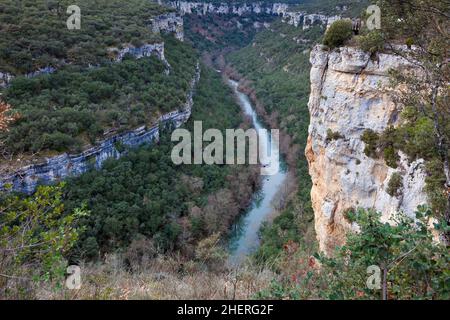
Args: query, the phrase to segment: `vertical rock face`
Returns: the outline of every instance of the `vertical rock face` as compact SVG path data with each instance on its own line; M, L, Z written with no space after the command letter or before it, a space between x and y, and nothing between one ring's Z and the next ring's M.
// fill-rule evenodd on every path
M29 194L33 192L39 184L48 184L65 178L69 176L77 176L85 172L90 169L100 169L105 161L110 158L118 159L127 152L126 147L124 151L121 146L130 147L136 147L159 139L159 125L170 122L176 127L180 126L190 118L193 101L194 89L200 77L200 70L198 65L195 77L191 81L190 89L187 95L185 105L179 107L180 109L163 115L158 119L157 123L149 127L144 126L120 135L116 135L99 142L94 146L86 150L80 154L64 154L49 158L39 164L35 164L23 167L10 174L6 174L0 175L0 190L4 188L6 184L12 185L12 190Z
M262 14L278 16L282 17L283 22L297 27L301 25L303 29L307 29L316 24L327 25L328 19L327 15L315 14L308 14L303 11L295 11L290 9L290 5L286 3L263 3L259 2L237 3L233 3L233 1L220 3L214 3L182 1L166 1L167 5L178 10L182 15L189 14L205 15L208 14L231 14L241 16L251 14L258 15Z
M369 54L354 48L344 47L331 52L325 50L317 45L311 53L311 92L309 102L309 109L311 118L306 153L313 184L311 195L315 218L315 226L320 249L329 254L336 244L343 244L345 233L358 227L345 219L345 211L351 208L372 208L382 213L382 219L388 219L393 213L402 211L409 215L413 214L417 206L426 202L426 196L424 192L425 180L423 160L419 160L409 163L404 155L400 154L401 159L397 170L387 166L383 159L373 159L366 156L364 152L365 143L361 141L361 136L366 129L381 132L389 126L397 125L399 108L393 101L395 90L388 88L389 77L388 70L393 69L411 68L410 64L400 57L388 54L379 54L377 61L371 60ZM402 176L402 197L390 196L386 191L391 177L396 172ZM334 138L329 138L329 132L337 133Z
M111 56L114 63L122 62L125 56L130 55L136 59L140 59L144 57L156 56L160 60L162 61L166 68L165 74L169 74L171 66L165 57L165 46L164 42L159 42L161 43L145 44L139 47L135 47L131 45L124 46L122 49L112 48L108 48Z
M56 71L56 68L55 68L51 66L46 66L48 67L40 68L34 71L24 75L25 77L29 78L33 78L33 77L45 74L50 74ZM10 83L15 77L12 74L8 73L0 72L0 88L2 88L7 87Z
M184 27L183 18L177 13L167 13L169 14L160 15L151 20L151 25L152 31L155 33L165 32L168 33L173 33L178 40L184 41Z

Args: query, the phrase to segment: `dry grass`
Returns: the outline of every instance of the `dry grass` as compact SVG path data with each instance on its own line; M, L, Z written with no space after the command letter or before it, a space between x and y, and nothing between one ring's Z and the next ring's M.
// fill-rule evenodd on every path
M109 255L102 264L81 264L82 285L80 290L70 290L65 288L55 289L55 284L47 284L39 288L36 294L37 299L81 299L110 300L142 300L193 299L197 300L230 299L251 299L255 293L267 287L275 276L272 272L246 264L237 268L225 267L221 270L215 271L202 263L190 261L183 261L178 257L166 257L160 256L142 265L136 266L133 271L127 271L118 255Z

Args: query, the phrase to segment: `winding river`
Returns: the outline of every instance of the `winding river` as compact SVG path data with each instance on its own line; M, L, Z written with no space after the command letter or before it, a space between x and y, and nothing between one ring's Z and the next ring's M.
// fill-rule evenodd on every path
M230 252L229 262L233 265L242 263L251 254L258 248L260 240L259 237L259 230L264 221L266 221L273 210L272 203L277 193L285 181L287 174L286 169L286 165L281 157L278 157L279 161L279 169L278 173L268 176L262 176L263 181L261 190L254 195L254 198L249 208L234 225L231 233L229 244L229 254ZM263 123L259 120L248 96L238 90L238 83L232 80L228 80L229 85L233 90L242 109L245 114L251 117L253 126L256 130L266 128ZM260 147L263 148L262 152L266 152L272 147L270 135L267 144L262 143ZM279 149L277 144L273 144L272 152L279 154ZM258 139L261 139L261 134Z

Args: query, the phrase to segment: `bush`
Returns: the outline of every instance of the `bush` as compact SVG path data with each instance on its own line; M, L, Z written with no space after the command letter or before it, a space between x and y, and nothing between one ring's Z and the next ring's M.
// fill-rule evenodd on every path
M383 36L381 32L377 30L374 30L365 35L357 37L357 43L359 47L363 50L372 54L373 54L380 51L384 48L384 40Z
M326 141L327 143L331 141L342 139L345 137L338 132L335 132L330 129L328 129L327 132Z
M348 40L353 36L352 26L352 22L348 20L338 20L333 23L329 28L325 34L323 44L331 48L342 46Z
M403 184L402 177L399 173L395 172L396 173L393 173L388 184L388 186L386 191L390 196L395 197L393 196L397 197L401 195L402 193Z
M368 129L363 132L361 139L366 145L364 151L365 155L369 157L376 157L377 155L377 147L379 139L379 135L371 129Z

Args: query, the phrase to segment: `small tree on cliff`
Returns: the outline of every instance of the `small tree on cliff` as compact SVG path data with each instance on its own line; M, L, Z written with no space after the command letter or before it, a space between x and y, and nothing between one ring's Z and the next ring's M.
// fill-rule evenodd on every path
M338 47L344 45L346 41L350 39L353 35L352 26L352 22L349 20L338 20L331 24L324 37L323 44L331 48Z
M361 210L354 212L352 218L360 227L360 232L348 234L345 246L338 249L335 257L331 258L320 257L322 264L321 276L327 279L328 286L322 293L323 298L352 299L449 299L450 289L448 263L450 255L445 245L434 242L432 231L429 226L432 211L425 207L419 207L416 213L416 220L403 214L397 214L390 223L380 221L381 215L373 211ZM371 265L380 270L379 279L380 289L369 287L371 273L367 273ZM435 225L436 228L443 228L445 223Z
M6 103L0 100L0 131L4 131L8 130L9 123L13 122L17 117L17 115L12 115L11 112L11 106Z

